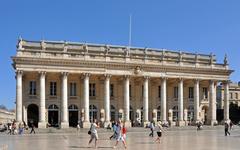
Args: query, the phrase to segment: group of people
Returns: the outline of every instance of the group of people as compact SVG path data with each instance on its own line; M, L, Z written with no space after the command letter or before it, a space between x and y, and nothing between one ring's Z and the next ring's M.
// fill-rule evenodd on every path
M14 119L12 123L8 123L7 126L7 132L8 130L7 134L12 135L20 134L20 135L24 133L25 130L28 130L28 127L26 123L25 122L25 121L18 123L17 123ZM34 133L35 135L35 127L33 123L30 125L31 130L30 133L30 134Z
M160 121L158 121L156 126L155 127L154 121L151 121L150 125L149 126L149 127L151 131L149 135L149 136L154 137L154 131L156 131L157 135L157 137L155 141L156 142L160 143L160 139L162 135L163 127L162 126L162 122Z
M123 144L125 149L127 148L126 141L126 135L127 129L126 131L125 123L120 122L122 121L118 121L115 123L113 123L112 128L114 133L113 134L110 138L110 140L115 139L116 139L116 142L114 146L112 147L115 148L116 148L120 140ZM90 135L89 146L94 139L95 141L95 149L97 146L97 142L99 138L98 137L97 128L99 128L99 124L98 124L95 119L95 121L91 124L90 131L89 129L88 134Z

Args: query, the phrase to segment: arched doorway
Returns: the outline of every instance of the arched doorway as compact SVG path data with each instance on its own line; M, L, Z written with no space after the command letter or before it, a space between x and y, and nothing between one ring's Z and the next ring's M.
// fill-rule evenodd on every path
M205 125L207 123L208 119L207 115L208 113L208 106L203 106L202 109L203 118L202 118Z
M94 105L90 105L89 107L89 111L90 121L93 122L96 118L97 120L97 107Z
M78 123L78 107L75 105L71 105L68 107L69 113L69 126L74 127L76 127Z
M53 104L49 106L48 109L48 123L49 123L51 127L58 127L59 126L58 122L59 116L59 111L58 113L59 109L58 106L54 104Z
M111 106L111 111L110 109L111 117L111 121L115 121L116 119L116 110L114 106L112 104Z
M191 121L189 122L193 121L194 117L194 106L190 105L188 108L188 121Z
M130 121L133 123L134 119L133 109L131 105L130 107L129 116Z
M174 106L172 109L173 111L173 121L178 121L178 106Z
M157 109L157 121L160 121L161 119L161 106L158 106Z
M35 127L38 127L39 116L39 112L38 107L36 104L30 104L27 109L27 119L28 127L29 125L31 128L32 123Z

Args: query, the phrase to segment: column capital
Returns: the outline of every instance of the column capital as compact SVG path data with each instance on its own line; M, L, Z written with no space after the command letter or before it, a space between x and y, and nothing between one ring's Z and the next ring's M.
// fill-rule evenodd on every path
M16 75L23 75L23 71L21 70L17 70L15 71Z
M61 72L61 75L64 76L68 76L70 74L67 72Z
M151 77L148 76L143 76L144 79L147 80Z
M200 81L201 80L197 78L192 80L194 80L194 83L199 83Z
M130 77L130 75L124 75L124 77L123 75L124 79L129 79Z
M177 81L180 81L178 82L183 81L184 81L184 78L183 77L179 77L178 79L177 77Z
M90 77L91 74L89 73L83 73L82 76L85 77Z
M225 80L221 82L224 84L228 84L232 81L228 80Z
M161 76L161 80L168 80L168 77L163 76L162 78Z
M112 75L110 74L104 74L105 79L110 79Z
M38 72L41 76L45 76L46 75L46 71L40 71Z

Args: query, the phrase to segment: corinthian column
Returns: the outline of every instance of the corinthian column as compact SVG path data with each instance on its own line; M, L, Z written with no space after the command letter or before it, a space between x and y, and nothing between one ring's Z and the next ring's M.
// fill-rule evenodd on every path
M166 115L167 111L166 106L167 108L166 101L166 93L167 95L166 90L166 81L167 79L166 78L162 78L161 87L161 118L163 122L166 122L167 120Z
M90 128L89 115L89 78L90 74L88 73L86 73L83 75L84 79L83 92L84 108L84 117L83 128Z
M144 128L145 126L145 125L149 123L148 116L148 83L149 77L144 77L143 93L143 114Z
M130 106L129 95L130 97L129 90L129 82L130 78L129 80L130 77L126 75L124 78L124 114L125 126L127 127L131 127L131 123L129 117Z
M110 123L110 77L112 76L108 75L105 75L105 82L104 87L105 85L104 96L104 102L105 114L105 118L104 127L107 127Z
M213 126L215 124L217 124L216 115L216 93L215 84L213 80L211 80L210 83L210 99L209 103L210 113L210 117L209 124Z
M18 122L22 122L22 78L23 72L19 70L17 70L16 73L16 81L17 79L16 84L16 121Z
M40 72L40 93L39 91L40 95L40 104L39 115L39 119L38 128L46 128L45 115L45 80L46 72Z
M229 83L227 80L224 84L224 119L225 121L229 121Z
M183 79L181 79L183 78L179 79L178 88L178 125L180 126L184 126L185 124L185 122L183 120L183 113L184 115L183 108Z
M194 85L194 120L195 122L200 120L199 115L199 81L200 80L196 79Z
M67 128L69 127L68 116L68 90L67 86L68 88L67 84L68 80L67 81L68 74L67 72L63 72L62 75L62 94L61 109L61 128Z

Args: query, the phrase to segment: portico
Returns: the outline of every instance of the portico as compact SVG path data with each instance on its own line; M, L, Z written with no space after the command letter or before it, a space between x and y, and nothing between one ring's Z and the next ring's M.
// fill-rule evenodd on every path
M58 125L62 128L69 128L69 105L75 105L78 112L78 122L85 128L90 128L90 122L96 119L100 122L103 127L107 127L112 120L120 120L124 121L127 127L134 126L139 123L144 126L151 121L156 121L169 122L173 125L183 126L201 120L211 125L216 124L216 86L218 82L222 82L226 83L225 90L225 103L227 104L228 100L228 83L229 77L232 71L228 69L228 63L217 64L215 56L152 49L130 48L119 46L112 46L88 44L45 41L37 42L29 41L20 39L17 54L13 59L16 72L17 93L16 102L16 118L18 122L24 121L29 122L28 117L24 117L24 111L23 107L27 108L31 104L36 104L39 109L39 114L38 127L42 128L46 127L47 122L51 124L48 115L48 107L54 104L58 109ZM224 114L225 120L229 119L228 104L226 105ZM209 107L208 112L202 112L202 107ZM115 116L110 115L113 111ZM130 110L134 114L131 116Z

